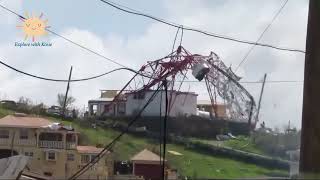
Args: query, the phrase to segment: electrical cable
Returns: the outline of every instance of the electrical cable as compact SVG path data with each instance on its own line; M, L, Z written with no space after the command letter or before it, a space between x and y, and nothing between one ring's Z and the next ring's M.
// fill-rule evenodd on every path
M259 37L256 42L257 43L261 40L264 35L271 26L272 24L282 11L288 2L290 0L285 0L285 1L277 12L274 16L271 21L266 27ZM241 61L238 65L234 72L236 72L239 68L247 59L249 55L253 50L256 46L257 45L253 45L245 55Z
M35 78L48 81L61 82L68 82L68 80L56 79L49 78L43 77L36 75L25 72L9 65L1 61L0 60L0 64L1 64L19 73ZM128 68L117 68L102 74L86 78L78 79L73 79L69 81L72 82L86 81L94 79L107 75L116 71L123 70L128 70L133 72L137 72L135 70Z
M156 78L149 76L148 76L137 71L129 68L118 68L99 75L86 78L78 79L71 79L70 82L75 82L86 81L94 79L107 75L116 71L123 70L127 70L140 75L147 78L156 79ZM68 82L68 80L56 79L49 78L43 77L25 72L9 65L1 61L0 60L0 64L1 64L19 73L35 78L48 81L61 82ZM305 81L291 80L293 81L287 80L269 80L265 82L268 83L302 83ZM259 84L263 82L259 81L241 81L238 83L245 84ZM203 83L203 81L184 81L182 82L193 83ZM177 81L175 82L179 82L181 81Z
M268 44L265 44L251 41L243 40L231 37L223 36L225 35L220 35L206 31L190 27L184 25L180 25L176 23L173 23L163 19L159 18L140 12L136 10L133 11L131 8L121 8L126 6L121 5L122 7L111 1L105 0L99 0L102 2L112 7L127 13L145 17L148 18L149 18L167 25L178 28L181 27L185 30L191 31L203 34L209 36L217 38L231 41L245 44L249 44L259 46L271 48L284 51L289 51L294 52L305 53L305 51L297 49L287 48L280 47Z
M166 95L165 102L165 113L163 125L163 143L162 166L162 176L163 178L161 179L165 180L165 166L166 152L167 136L167 126L168 110L169 112L168 107L168 89L167 80L163 80L163 84L165 89L165 97Z
M181 26L181 31L180 44L181 47L182 43L182 42L184 34L183 26Z
M180 28L179 26L177 29L173 43L172 50L172 54L174 51L176 41Z
M162 146L161 148L162 144L162 138L161 140L162 136L162 95L163 93L161 88L160 97L160 108L159 123L159 153L160 161L159 159L160 166L161 168L162 162L161 156L162 154Z
M65 37L51 30L47 29L45 29L49 32L69 42L79 47L96 55L104 59L109 61L122 67L124 67L128 68L129 67L124 65L120 63L119 63L114 60L107 57L97 52L82 45L76 42L71 40L71 39Z
M293 80L270 80L266 81L266 83L302 83L305 81ZM261 81L239 81L240 84L260 84L264 82ZM184 81L182 82L193 83L204 83L204 81L194 81L188 80L190 81ZM181 81L177 81L175 82L179 82Z
M145 108L146 108L157 94L159 91L159 89L164 85L162 84L163 85L159 86L151 96L147 102L138 113L133 120L129 122L125 130L123 131L115 138L108 144L104 147L104 149L93 158L90 162L85 165L79 170L71 176L68 180L73 180L79 177L80 176L96 163L108 152L111 148L123 135L127 133L129 129L140 117Z
M156 78L143 74L140 72L130 68L117 68L102 74L86 78L78 79L71 79L70 82L75 82L86 81L94 79L107 75L116 71L123 70L127 70L140 75L144 77L152 79L156 79ZM54 79L40 76L25 72L9 65L1 61L0 60L0 64L4 65L4 66L17 72L31 77L39 79L48 81L61 82L68 82L68 80L58 79Z

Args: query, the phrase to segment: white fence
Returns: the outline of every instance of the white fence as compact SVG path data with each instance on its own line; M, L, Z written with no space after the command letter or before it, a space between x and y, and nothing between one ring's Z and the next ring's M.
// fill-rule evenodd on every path
M36 140L32 139L34 140L26 139L18 139L20 140L16 140L18 141L14 144L18 145L33 146L37 145L36 144Z
M67 142L66 145L66 149L76 149L77 146L75 142Z
M39 141L39 147L44 148L48 148L59 149L63 149L64 147L63 141Z

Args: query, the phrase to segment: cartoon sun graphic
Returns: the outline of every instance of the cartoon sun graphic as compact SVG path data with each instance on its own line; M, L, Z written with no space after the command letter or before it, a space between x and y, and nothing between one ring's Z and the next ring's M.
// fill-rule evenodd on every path
M51 27L49 26L47 26L48 20L42 20L43 13L38 17L29 16L27 12L26 14L26 18L19 18L23 21L22 25L17 26L18 28L22 28L23 31L25 35L25 41L28 37L32 37L32 41L34 42L36 37L42 36L47 34L46 29L47 28Z

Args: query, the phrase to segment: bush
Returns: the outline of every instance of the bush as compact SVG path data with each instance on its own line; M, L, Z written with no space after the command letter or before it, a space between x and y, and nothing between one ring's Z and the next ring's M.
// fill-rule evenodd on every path
M253 133L253 140L256 145L265 152L271 155L281 157L285 157L286 155L286 151L299 149L300 145L300 134L299 132L295 133L279 133L275 134L262 132L257 132Z

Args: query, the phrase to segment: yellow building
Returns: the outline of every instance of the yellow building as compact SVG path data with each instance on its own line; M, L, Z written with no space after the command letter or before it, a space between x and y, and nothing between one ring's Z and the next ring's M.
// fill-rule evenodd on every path
M92 146L78 146L78 133L74 131L71 127L66 127L57 123L53 123L48 120L43 118L23 116L24 115L8 115L0 120L0 158L8 157L14 155L21 154L31 157L27 166L30 172L30 173L37 174L48 177L48 179L65 179L69 177L87 163L103 149ZM111 155L107 153L101 160L82 175L79 179L106 179L111 172L113 167L112 162Z

